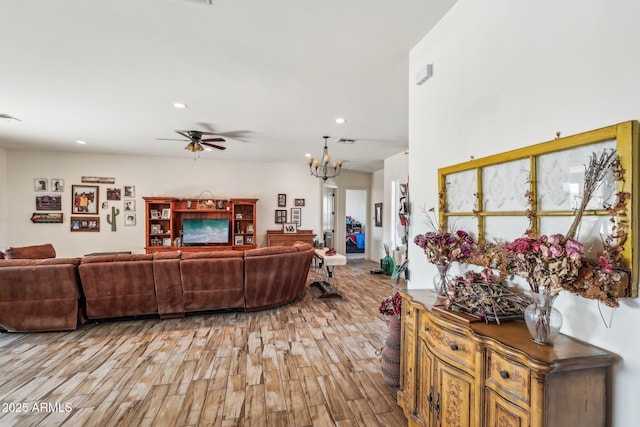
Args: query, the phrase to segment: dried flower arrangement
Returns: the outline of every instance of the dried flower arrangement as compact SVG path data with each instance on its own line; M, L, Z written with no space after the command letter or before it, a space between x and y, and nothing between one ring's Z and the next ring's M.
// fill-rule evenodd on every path
M556 295L562 290L564 286L571 285L577 280L584 253L583 245L575 240L559 234L549 236L543 235L537 238L525 237L516 239L504 247L508 260L506 265L508 273L521 275L530 285L532 292L538 293L542 292L546 295Z
M383 300L379 308L380 313L385 316L399 316L401 312L402 299L400 293L396 291L393 295Z
M515 293L507 288L499 275L495 275L491 269L485 268L481 272L467 271L464 275L455 277L447 285L447 297L445 301L445 307L452 311L461 311L472 315L486 322L494 321L499 324L501 320L516 319L522 319L525 308L533 301L529 298Z
M438 224L437 220L433 217L434 207L427 212L423 210L426 216L426 223L432 229L424 234L418 234L414 239L414 243L423 249L428 261L436 265L447 266L454 261L463 262L469 260L474 251L475 240L466 232L462 230L452 231L446 230Z
M604 204L604 208L609 212L612 225L612 232L603 239L604 250L599 254L598 260L583 259L583 265L580 270L578 280L571 284L567 284L564 289L589 299L595 299L611 307L619 307L618 298L626 296L631 275L630 267L624 262L622 255L628 234L627 209L628 202L631 196L629 192L619 191L616 195L616 200L614 204ZM625 171L614 151L610 157L606 166L611 170L619 188L624 187L625 177ZM597 169L604 169L603 154L599 162L595 162ZM585 188L589 179L588 175L595 175L599 171L588 173L588 167L585 176ZM594 161L598 159L592 154L590 168L594 169Z

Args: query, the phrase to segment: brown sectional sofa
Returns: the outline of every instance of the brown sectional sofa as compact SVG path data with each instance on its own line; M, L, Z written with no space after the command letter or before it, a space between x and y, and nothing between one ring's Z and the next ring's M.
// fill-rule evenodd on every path
M78 323L80 291L77 269L80 260L76 258L51 258L49 259L6 259L0 260L0 328L13 331L39 331L70 330L75 329Z
M244 251L179 252L159 252L152 254L124 254L89 256L83 258L32 260L0 260L0 329L11 331L75 330L80 318L96 319L157 314L162 318L180 317L189 312L226 309L260 310L286 304L298 298L304 290L313 254L312 245L299 243L292 246L263 248Z

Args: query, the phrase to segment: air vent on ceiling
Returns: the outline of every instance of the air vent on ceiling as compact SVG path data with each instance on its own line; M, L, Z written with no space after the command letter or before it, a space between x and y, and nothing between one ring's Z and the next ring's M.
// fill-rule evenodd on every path
M12 119L17 121L21 121L21 120L17 118L12 116L5 113L0 113L0 118L2 119L6 119L10 120Z
M337 143L344 144L349 144L349 145L354 143L356 141L353 139L348 139L342 138L338 140Z
M202 4L211 5L212 5L212 0L185 0L188 1Z

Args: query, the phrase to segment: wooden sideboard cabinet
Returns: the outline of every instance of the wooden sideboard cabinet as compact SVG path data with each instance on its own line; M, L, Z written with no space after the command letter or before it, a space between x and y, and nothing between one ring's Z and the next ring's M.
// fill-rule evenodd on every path
M285 233L280 230L267 230L267 246L292 246L295 242L300 241L313 245L316 234L314 234L312 230L298 230L297 233Z
M500 325L481 322L467 323L443 316L431 310L438 301L434 292L426 290L402 290L401 375L397 401L408 420L410 426L472 426L527 427L604 426L609 424L611 369L618 357L612 353L561 334L556 339L553 346L542 346L533 342L524 323L518 321L504 322Z

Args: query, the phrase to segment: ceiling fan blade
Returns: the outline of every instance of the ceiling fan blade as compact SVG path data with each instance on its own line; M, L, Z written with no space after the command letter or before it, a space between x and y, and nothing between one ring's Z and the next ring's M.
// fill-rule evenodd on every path
M203 142L225 142L225 139L223 138L219 138L219 137L217 138L210 138L200 140Z
M224 150L227 148L222 146L221 146L205 142L201 142L201 144L210 147L215 148L220 150Z
M190 134L189 136L188 131L177 131L175 132L183 136L188 139L191 139Z
M161 138L157 138L157 140L172 141L187 141L189 140L179 139L171 139Z

